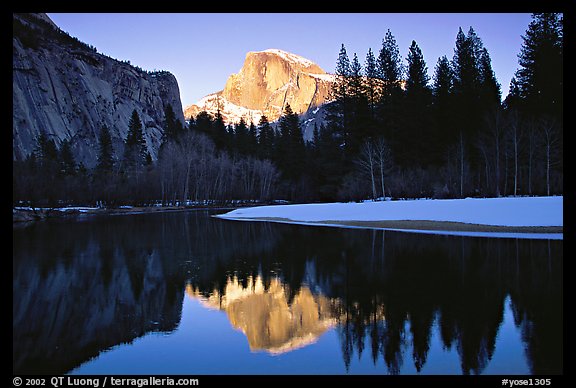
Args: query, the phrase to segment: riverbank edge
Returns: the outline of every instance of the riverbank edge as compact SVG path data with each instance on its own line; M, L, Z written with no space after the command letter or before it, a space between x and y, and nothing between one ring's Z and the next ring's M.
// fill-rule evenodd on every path
M563 226L508 226L477 224L447 221L417 220L392 220L370 221L357 221L351 220L347 221L335 220L311 221L297 221L286 218L274 217L228 217L224 215L218 215L217 218L239 221L263 221L296 224L314 225L323 226L335 226L352 227L372 229L383 229L406 230L459 232L503 233L528 233L559 234L563 233Z
M13 225L24 223L60 218L72 218L87 215L119 215L142 214L166 212L182 211L198 209L211 209L215 208L224 209L236 209L236 206L219 206L215 207L205 206L192 207L188 206L158 206L156 207L141 207L119 208L91 208L59 210L57 209L45 209L33 210L13 209Z

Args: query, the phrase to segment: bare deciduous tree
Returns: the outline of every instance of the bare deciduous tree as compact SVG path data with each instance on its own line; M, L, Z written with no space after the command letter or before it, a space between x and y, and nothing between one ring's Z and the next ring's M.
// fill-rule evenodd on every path
M385 183L387 172L391 169L392 163L392 155L391 150L384 138L381 137L376 140L374 148L378 167L380 175L380 181L382 193L382 197L385 198L386 196ZM392 194L389 192L390 196Z
M560 159L558 156L560 141L560 135L557 123L551 119L542 119L540 122L540 129L542 136L541 141L544 151L544 157L546 176L546 195L551 195L551 176L552 168L560 163Z
M370 141L365 141L362 145L360 149L360 153L356 163L360 169L363 173L369 176L371 184L372 194L372 198L375 199L377 198L375 181L376 157L376 153L374 147Z

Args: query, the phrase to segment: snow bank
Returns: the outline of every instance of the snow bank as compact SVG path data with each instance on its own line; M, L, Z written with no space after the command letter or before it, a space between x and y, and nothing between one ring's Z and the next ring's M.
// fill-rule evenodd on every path
M87 212L95 210L99 210L98 209L97 207L71 207L49 208L41 208L37 207L35 208L31 207L27 206L29 207L14 207L15 210L34 211L34 210L39 211L56 211L65 212L72 211Z
M280 218L298 222L340 221L388 221L411 220L442 221L501 226L563 226L563 196L554 197L535 197L489 198L479 199L473 198L449 200L414 200L356 203L333 203L265 206L239 209L217 216L228 219Z

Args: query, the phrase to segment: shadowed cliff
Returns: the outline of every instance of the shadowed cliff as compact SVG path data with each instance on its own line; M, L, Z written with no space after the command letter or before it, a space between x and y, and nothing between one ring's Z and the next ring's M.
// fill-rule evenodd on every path
M64 140L69 140L76 160L91 168L96 160L98 134L104 124L110 129L116 154L121 155L131 113L135 109L141 118L148 151L155 160L163 132L164 107L171 104L178 120L184 122L178 84L175 77L167 71L148 72L124 62L97 53L96 49L63 32L44 14L13 14L13 160L22 160L34 150L37 136L43 131L59 145Z

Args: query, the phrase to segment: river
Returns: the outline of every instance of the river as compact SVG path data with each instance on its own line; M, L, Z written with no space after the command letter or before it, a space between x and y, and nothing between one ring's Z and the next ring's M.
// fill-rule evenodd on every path
M559 240L484 238L223 220L210 216L226 210L196 210L167 213L82 217L75 220L53 220L13 228L13 374L483 374L563 374L563 281L563 242Z

